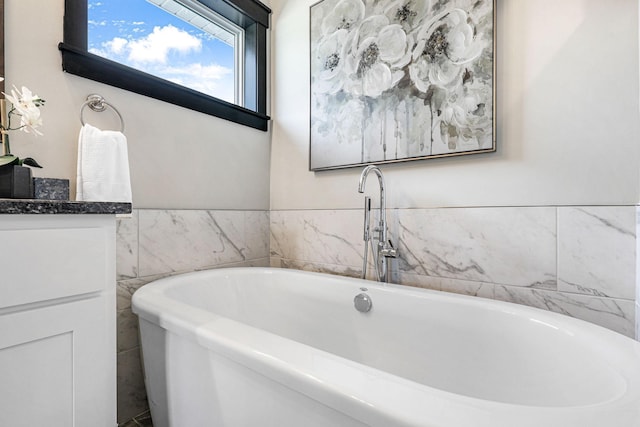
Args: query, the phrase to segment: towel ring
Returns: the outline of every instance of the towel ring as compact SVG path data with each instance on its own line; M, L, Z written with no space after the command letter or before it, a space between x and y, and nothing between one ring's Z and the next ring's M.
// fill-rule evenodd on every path
M108 107L112 109L117 115L120 121L121 125L121 132L124 132L124 122L123 118L117 109L112 105L106 102L103 97L97 94L91 94L87 96L87 101L82 104L80 115L80 119L83 126L85 125L84 116L83 118L85 107L88 107L92 110L96 112L101 112L105 111Z

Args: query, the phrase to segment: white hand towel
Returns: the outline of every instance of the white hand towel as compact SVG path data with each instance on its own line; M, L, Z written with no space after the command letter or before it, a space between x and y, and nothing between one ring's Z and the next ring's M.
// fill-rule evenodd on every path
M104 131L85 123L79 134L77 174L76 200L83 201L131 202L132 198L127 147L127 140L123 133L116 131Z

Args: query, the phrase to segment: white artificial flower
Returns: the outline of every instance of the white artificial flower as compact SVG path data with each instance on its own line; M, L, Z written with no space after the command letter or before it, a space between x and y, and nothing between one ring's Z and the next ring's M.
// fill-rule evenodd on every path
M12 108L15 109L17 115L21 116L21 121L19 129L27 133L33 133L37 135L43 135L36 128L42 125L42 121L39 108L45 102L39 96L35 95L27 88L23 86L21 93L14 85L14 89L11 90L11 95L4 93L7 100L12 104Z
M30 108L37 107L41 105L43 101L39 96L35 95L26 87L22 86L22 92L17 91L15 85L11 92L11 96L5 93L6 99L10 101L15 109L19 112Z
M22 130L27 133L32 133L36 135L43 135L41 132L35 129L43 124L39 108L34 106L21 111L21 121L20 125Z

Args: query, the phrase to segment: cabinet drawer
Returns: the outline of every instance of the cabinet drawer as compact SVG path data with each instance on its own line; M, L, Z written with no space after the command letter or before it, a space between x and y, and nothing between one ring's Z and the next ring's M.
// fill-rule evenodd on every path
M57 229L38 229L0 230L0 308L93 292L102 290L113 273L109 270L108 237L107 230L102 228L59 228Z

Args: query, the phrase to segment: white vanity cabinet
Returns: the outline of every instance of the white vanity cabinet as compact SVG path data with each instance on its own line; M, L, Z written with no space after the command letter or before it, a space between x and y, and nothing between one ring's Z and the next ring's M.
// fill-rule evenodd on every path
M15 427L116 427L115 231L115 214L0 215L0 426Z

